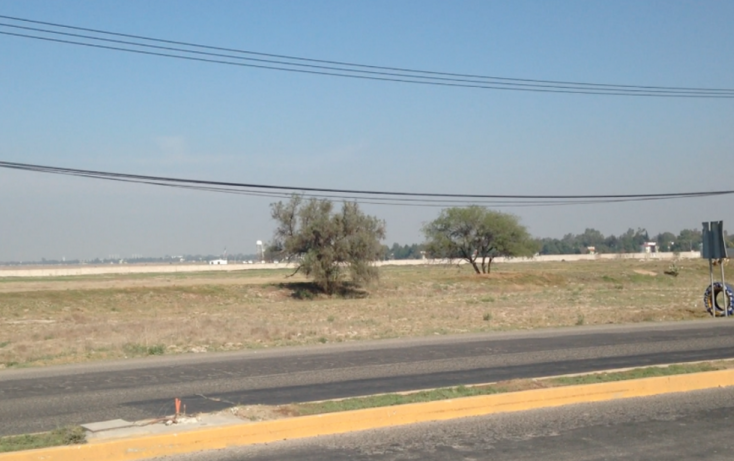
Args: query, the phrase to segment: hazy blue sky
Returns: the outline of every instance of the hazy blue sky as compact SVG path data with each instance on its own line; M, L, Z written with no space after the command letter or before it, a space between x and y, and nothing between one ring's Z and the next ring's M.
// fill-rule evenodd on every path
M602 194L734 189L734 100L665 99L545 94L435 87L344 79L197 63L0 36L0 160L132 173L284 185L487 194ZM512 77L623 84L734 88L734 1L525 1L335 0L331 1L43 0L0 0L0 14L184 41L272 53L389 66ZM273 226L268 214L271 200L0 170L0 260L197 253L254 252L256 239L270 240ZM592 227L607 233L620 233L631 227L646 227L651 233L700 227L702 221L723 219L728 230L734 224L733 197L648 203L512 209L535 236L558 236ZM420 225L436 216L439 209L365 206L366 211L387 220L388 244L421 242Z

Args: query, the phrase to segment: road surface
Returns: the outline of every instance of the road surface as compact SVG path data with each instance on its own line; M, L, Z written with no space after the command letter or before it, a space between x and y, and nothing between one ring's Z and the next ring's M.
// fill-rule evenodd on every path
M189 413L216 411L237 404L278 404L465 384L483 383L516 378L537 377L636 366L734 357L734 322L719 319L663 324L564 328L551 330L382 341L218 354L194 354L72 366L0 371L0 435L43 431L69 424L78 424L121 418L131 421L172 414L174 397L181 398Z

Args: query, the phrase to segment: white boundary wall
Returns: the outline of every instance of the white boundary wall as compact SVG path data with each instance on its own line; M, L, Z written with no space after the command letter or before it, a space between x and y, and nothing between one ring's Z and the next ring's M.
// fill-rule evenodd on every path
M688 252L674 253L670 252L648 253L604 254L591 255L587 254L559 255L542 255L526 258L512 258L498 257L493 260L493 264L500 263L558 262L617 260L651 261L660 260L693 259L697 259L701 257L700 252L696 251ZM389 265L415 265L446 264L450 262L446 260L394 260L392 261L382 261L377 263L378 266ZM465 264L466 261L455 260L450 263L457 264Z
M215 272L226 272L246 270L292 268L292 265L268 263L213 265L206 263L182 263L165 265L138 265L70 266L57 266L33 267L20 269L14 268L0 268L0 277L54 277L88 275L123 274L156 273ZM493 263L513 263L577 261L612 260L618 260L622 259L644 261L684 259L695 259L701 257L699 252L683 252L678 254L672 253L639 253L617 254L583 255L541 255L529 258L496 258ZM377 266L407 266L418 265L463 264L464 261L455 260L451 262L444 260L393 260L377 262Z

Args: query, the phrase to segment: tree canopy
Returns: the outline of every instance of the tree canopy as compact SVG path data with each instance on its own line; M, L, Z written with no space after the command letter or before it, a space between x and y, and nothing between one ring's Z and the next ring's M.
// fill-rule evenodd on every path
M537 251L537 244L514 215L491 210L476 205L467 207L455 207L442 210L438 218L422 227L426 239L425 248L429 255L434 258L463 259L471 264L476 273L490 273L491 264L495 257L531 256Z
M287 203L279 202L271 204L271 216L278 223L270 250L282 257L297 264L296 272L301 271L312 278L317 286L326 293L332 294L342 287L345 281L345 270L349 273L352 282L359 285L376 279L378 275L377 270L372 263L380 259L383 253L380 242L385 236L385 223L375 217L364 215L355 202L344 202L340 211L335 212L332 201L312 199L304 200L302 196L295 195Z

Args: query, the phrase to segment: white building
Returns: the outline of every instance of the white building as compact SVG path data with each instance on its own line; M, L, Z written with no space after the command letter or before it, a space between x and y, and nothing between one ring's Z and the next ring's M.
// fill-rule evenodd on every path
M657 243L655 242L644 242L640 249L642 253L656 253L658 252L657 247Z

